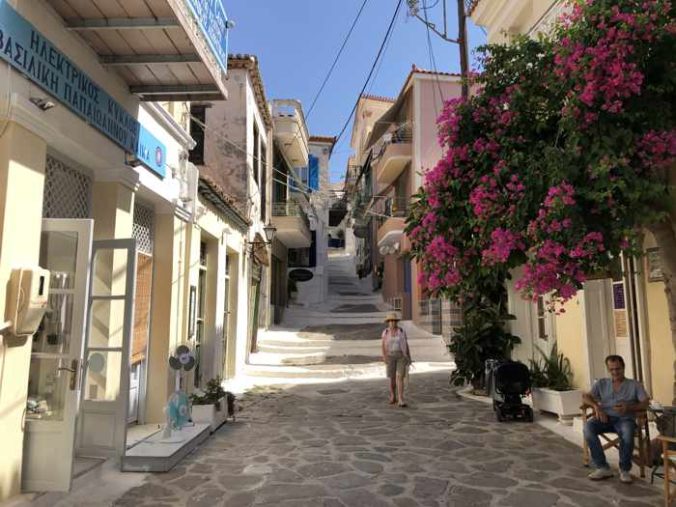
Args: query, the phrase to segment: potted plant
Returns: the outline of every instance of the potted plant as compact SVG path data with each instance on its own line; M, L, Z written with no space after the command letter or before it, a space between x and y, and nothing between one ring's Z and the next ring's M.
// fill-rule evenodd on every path
M190 396L192 406L191 410L192 420L195 423L209 423L212 433L222 424L226 421L228 415L226 400L227 392L222 388L220 376L208 381L204 390L199 389L194 391Z
M461 326L455 329L448 348L454 358L456 368L451 375L451 384L458 386L468 383L472 385L474 394L487 395L485 383L485 364L487 359L508 359L515 345L521 342L520 338L512 334L506 330L506 322L515 318L507 313L502 298L504 290L502 286L494 290L493 298L486 297L487 291L483 292L481 296L473 301L465 303L463 310L463 322Z
M563 353L558 353L558 348L555 343L549 354L536 347L541 357L536 360L530 359L530 366L532 381L532 394L533 406L538 410L557 414L561 423L567 425L572 425L573 416L579 415L582 398L582 391L572 387L572 379L573 375L569 359L565 357Z

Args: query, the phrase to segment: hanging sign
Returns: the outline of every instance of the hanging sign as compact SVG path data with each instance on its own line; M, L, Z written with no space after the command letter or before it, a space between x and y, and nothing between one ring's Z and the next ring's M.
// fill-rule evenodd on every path
M225 72L227 71L228 53L228 20L222 0L188 0L187 2L206 40L221 68Z
M308 281L312 279L314 275L311 270L305 269L292 269L288 274L289 278L297 282L301 282Z

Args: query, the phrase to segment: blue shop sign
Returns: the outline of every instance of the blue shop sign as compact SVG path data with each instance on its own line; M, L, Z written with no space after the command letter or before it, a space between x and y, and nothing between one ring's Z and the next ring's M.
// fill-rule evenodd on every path
M311 154L309 156L309 166L308 170L309 174L308 179L308 185L310 189L315 191L319 190L319 158Z
M25 19L4 1L0 0L0 57L26 76L112 140L129 153L135 153L138 144L139 124L136 119L60 52L50 41L45 38Z
M166 146L160 141L147 129L142 125L140 126L138 147L136 151L136 156L139 161L155 173L164 178L166 174L165 166L166 160Z
M227 22L228 20L222 0L188 0L187 2L214 55L223 71L227 72L228 52L228 29Z

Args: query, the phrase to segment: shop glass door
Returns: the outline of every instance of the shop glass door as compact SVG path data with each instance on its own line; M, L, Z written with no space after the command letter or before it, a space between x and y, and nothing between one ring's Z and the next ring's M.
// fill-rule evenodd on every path
M134 239L117 239L93 242L90 291L88 306L88 317L82 402L77 451L79 456L96 457L121 456L125 451L130 388L130 350L133 331L136 264L136 243Z
M89 283L89 267L92 243L93 219L43 219L39 264L50 271L49 308L33 339L29 375L22 483L23 491L66 491L70 489L73 470L75 430L80 396L81 359L84 340Z

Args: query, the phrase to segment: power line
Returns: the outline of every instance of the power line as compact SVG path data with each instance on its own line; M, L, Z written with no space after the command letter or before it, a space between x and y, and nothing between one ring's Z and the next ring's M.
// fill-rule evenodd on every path
M442 90L437 66L431 39L430 26L427 13L428 7L426 7L426 0L422 0L424 19L425 20L427 44L430 63L434 71L434 76L440 101L443 103L444 99L444 95ZM435 113L438 118L439 115L439 111L437 107L436 100L434 104L435 109Z
M293 190L298 190L305 195L306 199L308 196L308 192L321 197L330 197L326 191L313 189L304 183L293 168L289 167L290 173L285 172L270 164L272 170L288 178L290 177L295 181L291 184L273 178L273 180ZM211 136L216 140L220 140L224 141L247 156L251 155L253 160L263 163L263 159L252 154L245 148L236 143L225 136L214 131L213 127L209 127L198 118L188 113L188 116L207 134Z
M354 105L339 134L337 135L335 143L337 144L347 128L357 108L359 101L367 86L376 67L385 46L391 34L395 22L402 4L404 0L399 0L381 45L362 88Z
M309 119L311 113L318 99L325 87L330 77L333 72L342 53L365 7L369 0L364 0L348 32L345 37L341 46L333 61L331 66L313 100L306 116Z
M383 63L385 59L385 56L389 47L389 45L392 39L392 35L394 34L394 27L393 31L387 42L383 51L383 54L378 63L376 70L368 88L367 94L370 94L376 82Z

